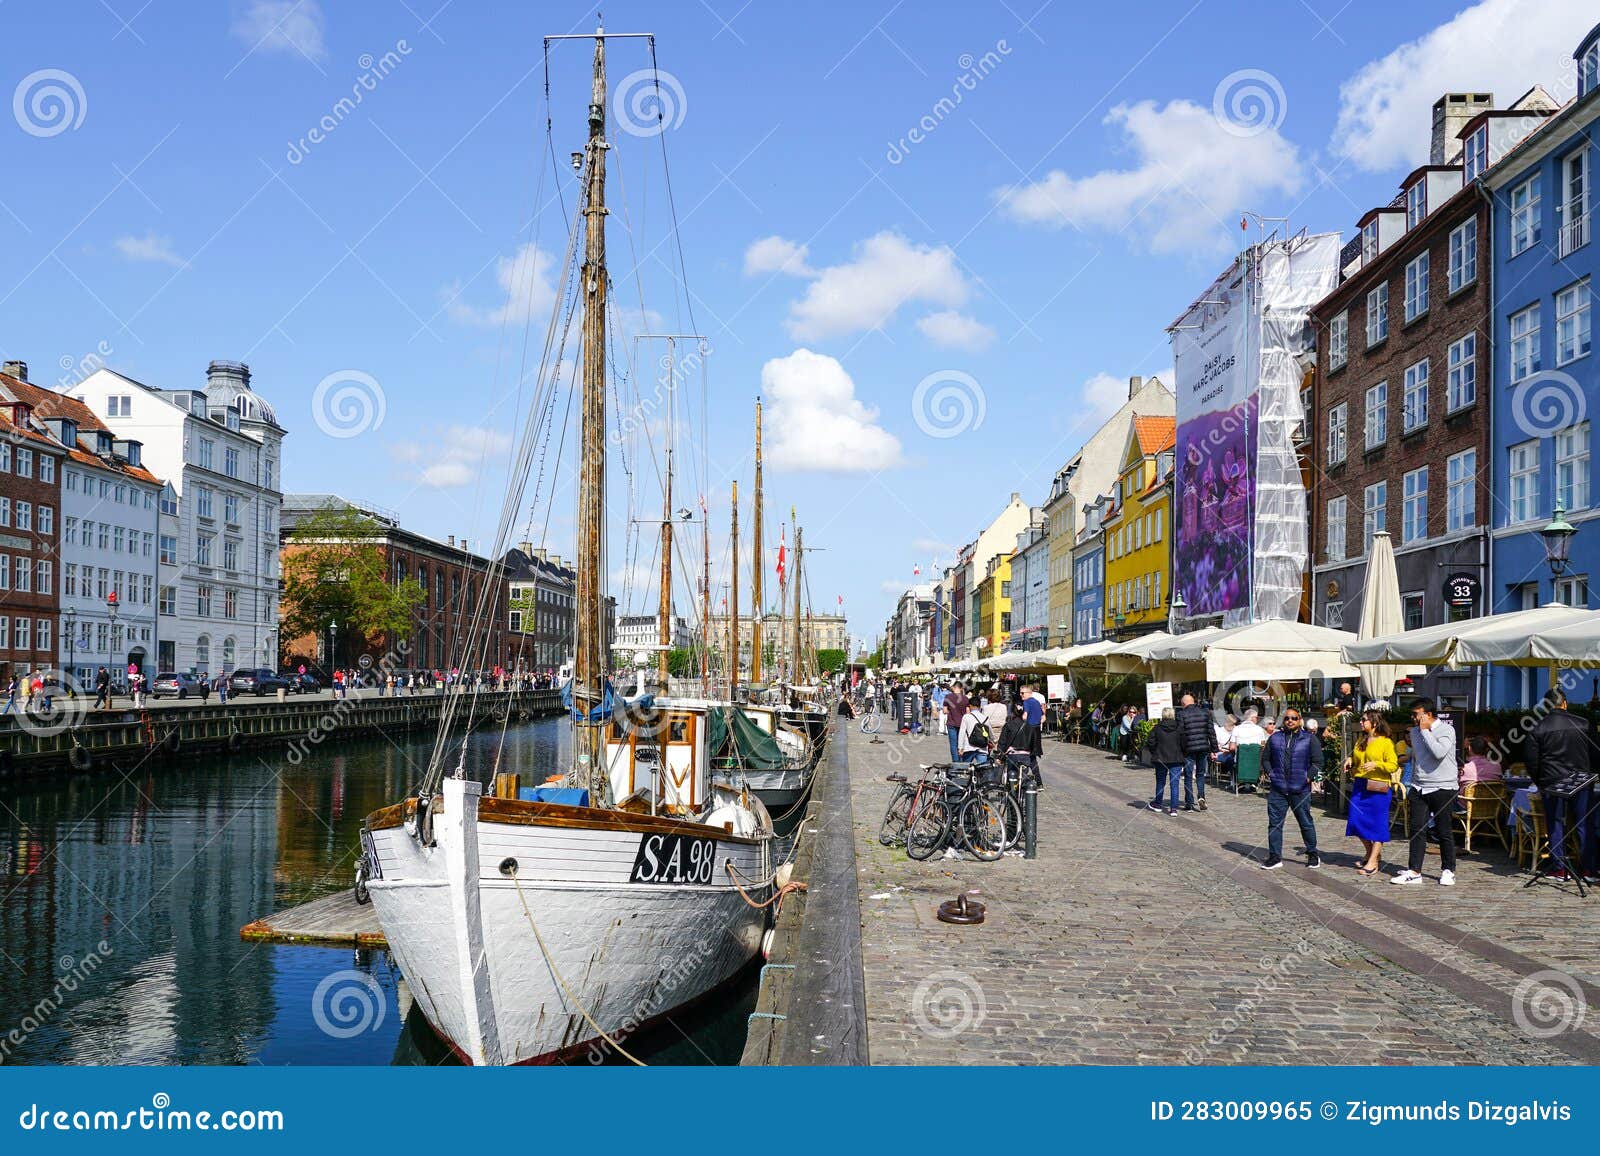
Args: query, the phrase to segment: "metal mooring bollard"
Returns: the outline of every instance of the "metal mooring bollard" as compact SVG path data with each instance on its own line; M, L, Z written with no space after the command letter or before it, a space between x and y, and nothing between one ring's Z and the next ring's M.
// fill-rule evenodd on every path
M1031 781L1024 791L1024 858L1033 860L1037 855L1037 822L1038 788L1037 783Z

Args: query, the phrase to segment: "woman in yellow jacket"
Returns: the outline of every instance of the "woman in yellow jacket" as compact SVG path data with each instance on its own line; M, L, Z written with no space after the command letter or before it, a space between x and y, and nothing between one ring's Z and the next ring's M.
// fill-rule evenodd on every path
M1379 870L1383 844L1390 839L1390 812L1392 793L1399 780L1399 765L1394 742L1390 737L1386 721L1380 711L1368 710L1361 716L1360 725L1362 734L1347 765L1354 777L1346 834L1361 839L1366 855L1358 869L1363 875L1372 876Z

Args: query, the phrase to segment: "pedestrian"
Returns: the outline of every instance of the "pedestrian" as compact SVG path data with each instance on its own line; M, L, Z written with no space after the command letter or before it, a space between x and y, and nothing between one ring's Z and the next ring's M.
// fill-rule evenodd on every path
M957 762L986 763L993 736L981 711L973 707L963 713L957 730L952 732L958 736L958 751Z
M1346 835L1358 838L1364 847L1364 858L1357 868L1364 876L1374 876L1380 868L1383 846L1391 837L1391 804L1394 789L1399 784L1399 763L1387 723L1381 711L1368 709L1359 717L1360 736L1345 766L1353 776Z
M18 680L14 675L8 678L6 689L6 703L4 709L0 710L0 714L10 714L15 710L18 691Z
M1161 717L1151 728L1145 739L1144 749L1155 769L1155 797L1147 805L1147 809L1172 816L1177 814L1180 778L1185 762L1181 730L1173 707L1163 708ZM1169 801L1163 809L1162 798L1164 793L1169 794Z
M208 671L202 671L199 676L200 682L200 692L203 704L208 703L211 690L211 680Z
M1344 681L1339 684L1339 689L1333 704L1338 711L1342 712L1357 709L1357 699L1351 682Z
M96 709L111 709L111 683L109 671L102 665L98 670L96 677L96 700L95 705Z
M1466 743L1470 756L1462 763L1459 782L1465 787L1474 783L1500 781L1503 777L1502 764L1491 757L1489 741L1480 735L1470 737Z
M25 716L31 712L34 693L35 679L25 672L22 678L23 703L22 712Z
M1310 810L1311 782L1321 769L1323 753L1320 742L1303 731L1299 710L1290 707L1283 716L1283 728L1268 739L1264 753L1269 782L1268 803L1268 858L1259 865L1266 870L1281 869L1283 825L1288 812L1293 810L1305 844L1307 869L1318 869L1321 865L1316 839L1316 830Z
M1218 748L1216 732L1210 712L1198 704L1193 694L1185 692L1181 697L1177 718L1183 754L1182 776L1185 811L1206 810L1205 788L1209 761Z
M1005 702L1002 688L997 684L992 686L985 692L982 710L991 735L998 735L1005 725L1009 713Z
M1138 717L1138 710L1136 706L1129 705L1121 717L1119 725L1120 732L1118 748L1122 753L1122 762L1127 763L1133 761L1134 747Z
M1409 736L1414 767L1407 799L1411 832L1408 869L1392 877L1389 882L1400 885L1421 884L1426 851L1428 826L1432 823L1438 838L1441 859L1440 886L1455 886L1456 857L1452 817L1459 790L1456 733L1448 721L1437 716L1433 699L1419 698L1412 705L1413 726Z
M948 738L951 758L951 762L959 761L961 752L959 748L963 718L970 709L970 704L964 692L963 684L957 680L952 686L943 701L945 728Z
M1550 875L1560 880L1570 879L1572 872L1567 845L1569 833L1576 826L1579 844L1579 865L1584 883L1600 883L1597 873L1597 849L1591 809L1595 791L1592 784L1573 791L1565 786L1591 778L1600 767L1600 753L1586 721L1569 711L1565 692L1555 685L1544 696L1545 715L1534 726L1524 746L1524 762L1543 799L1549 835Z

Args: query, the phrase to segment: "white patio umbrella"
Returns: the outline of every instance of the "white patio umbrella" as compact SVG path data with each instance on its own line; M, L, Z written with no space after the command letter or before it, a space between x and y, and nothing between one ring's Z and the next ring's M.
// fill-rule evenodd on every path
M1357 640L1354 633L1290 621L1263 621L1227 630L1203 642L1203 660L1207 682L1276 681L1297 681L1323 677L1352 677L1358 672L1343 658L1342 649ZM1180 648L1174 658L1192 657Z
M1364 640L1396 633L1404 629L1397 572L1391 538L1386 531L1378 531L1372 538L1365 578L1358 638ZM1387 700L1391 697L1398 678L1424 673L1424 666L1385 664L1362 664L1358 667L1363 687L1371 698Z
M1451 622L1351 643L1343 648L1345 660L1357 664L1381 663L1461 666L1493 662L1540 667L1550 660L1530 654L1518 654L1535 635L1583 622L1595 612L1562 605L1547 606Z
M1527 639L1526 646L1529 658L1538 662L1583 662L1593 664L1600 655L1600 611L1590 611L1586 616L1567 625L1541 631Z
M1148 672L1150 652L1154 648L1176 637L1166 631L1159 630L1116 646L1106 657L1106 668L1108 673L1119 674Z

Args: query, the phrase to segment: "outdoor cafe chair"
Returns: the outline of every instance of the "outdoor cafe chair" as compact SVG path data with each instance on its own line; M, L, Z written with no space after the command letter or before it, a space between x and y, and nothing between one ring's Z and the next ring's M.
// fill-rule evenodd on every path
M1254 786L1259 783L1261 776L1261 764L1263 748L1260 744L1250 743L1237 748L1232 778L1231 789L1237 795L1241 786Z
M1509 803L1509 796L1503 781L1470 782L1462 787L1459 797L1462 806L1453 817L1462 832L1462 850L1471 853L1474 833L1482 833L1499 841L1504 849L1510 850L1506 835L1505 818Z

